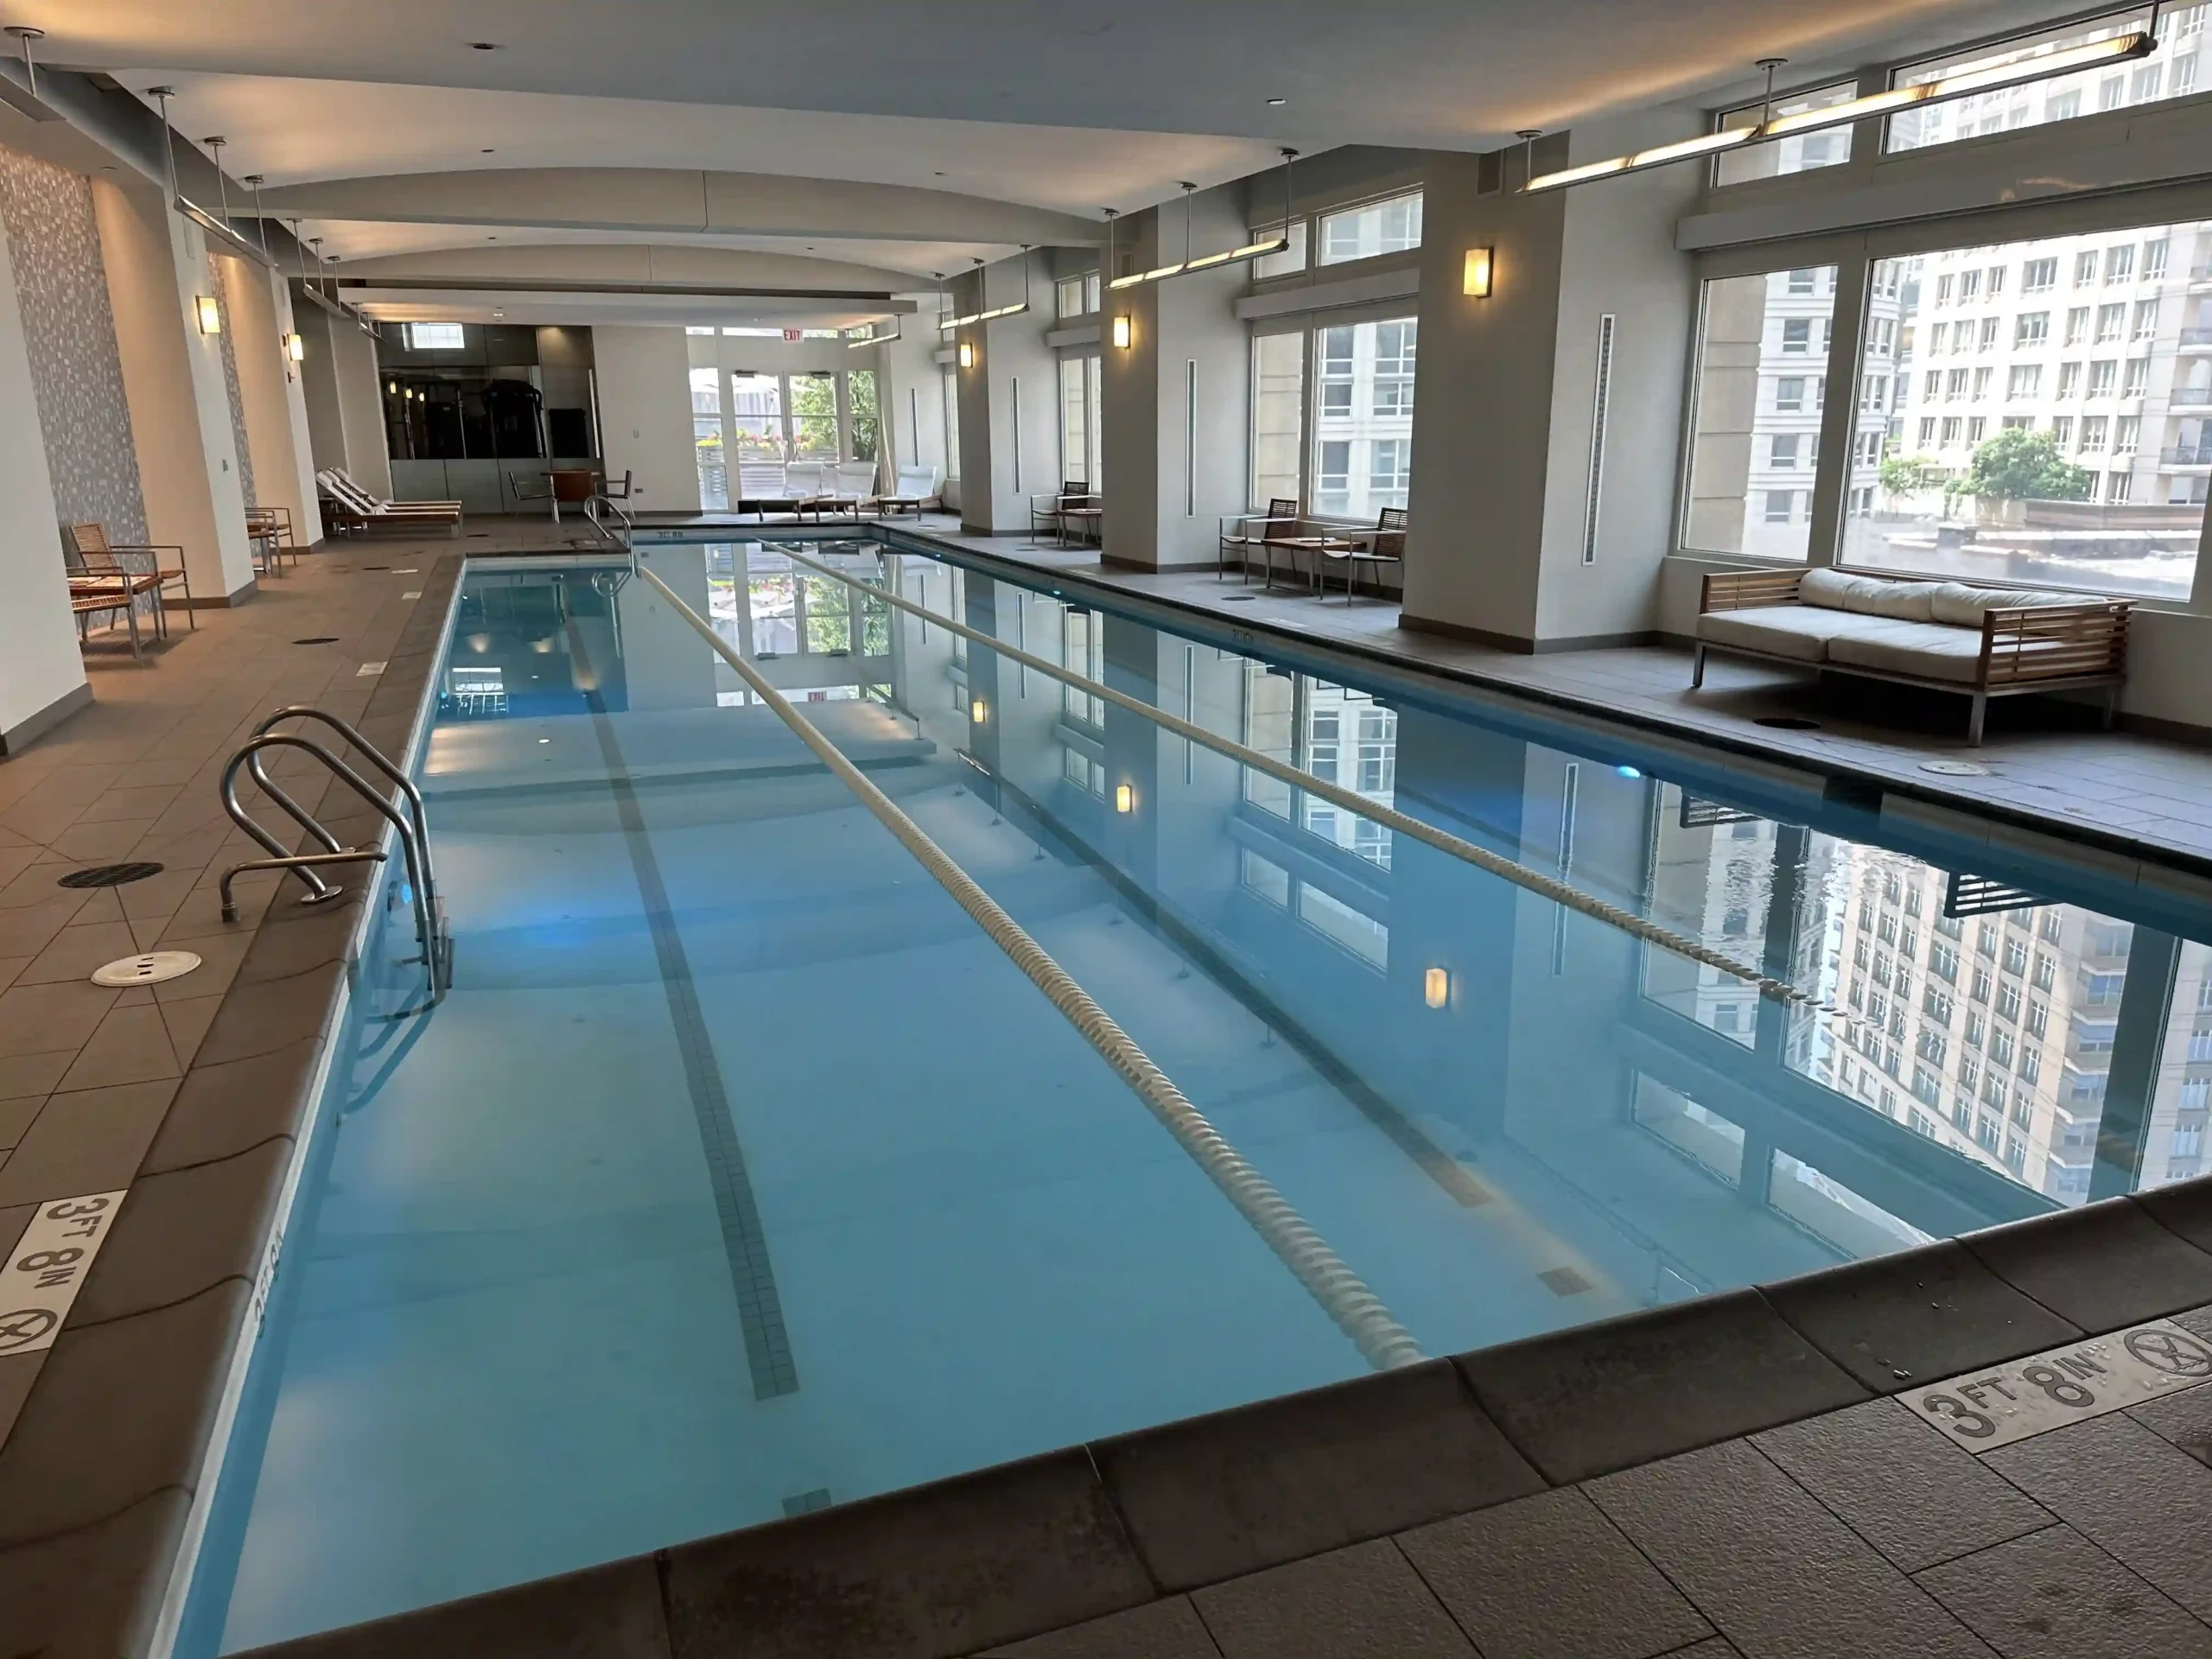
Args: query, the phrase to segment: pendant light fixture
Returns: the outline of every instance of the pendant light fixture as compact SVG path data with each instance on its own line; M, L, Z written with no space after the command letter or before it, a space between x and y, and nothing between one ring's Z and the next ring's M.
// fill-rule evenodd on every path
M1289 232L1293 221L1291 165L1300 152L1286 146L1280 152L1283 159L1286 211L1282 234L1272 238L1193 258L1191 253L1192 194L1198 186L1185 181L1179 187L1185 192L1186 229L1185 258L1180 262L1112 279L1109 286L1115 289L1125 289L1248 259L1287 251L1290 245Z
M940 321L940 332L950 332L960 327L1028 312L1030 308L1027 298L1029 256L1033 245L1020 245L1024 268L1024 295L1020 302L994 308L979 308L976 313ZM978 256L973 262L979 268L980 299L988 302L988 264Z

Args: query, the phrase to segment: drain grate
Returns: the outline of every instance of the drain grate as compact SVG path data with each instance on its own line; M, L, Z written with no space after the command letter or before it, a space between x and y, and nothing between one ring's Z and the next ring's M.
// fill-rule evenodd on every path
M165 982L189 974L202 965L202 958L191 951L159 951L111 962L96 969L91 977L93 983L105 987L123 988Z
M391 568L386 565L365 565L358 568L363 571L389 571Z
M296 639L291 642L296 645L315 645L338 642L338 636L313 636Z
M1226 603L1243 603L1255 602L1257 595L1228 595L1220 601Z
M105 865L76 871L60 878L58 885L65 888L76 889L113 887L142 880L162 873L165 867L159 862L140 861Z
M1783 716L1758 717L1753 723L1763 728L1789 731L1808 731L1821 729L1820 722L1802 717Z

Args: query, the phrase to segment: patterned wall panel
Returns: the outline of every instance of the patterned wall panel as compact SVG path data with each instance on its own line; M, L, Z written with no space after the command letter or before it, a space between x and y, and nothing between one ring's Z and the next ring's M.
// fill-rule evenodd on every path
M29 364L60 521L100 521L116 543L143 543L148 538L142 490L89 181L83 175L0 146L0 221L7 234L24 325Z
M233 324L219 260L222 257L210 251L207 258L209 290L216 298L221 315L220 353L243 500L250 506L257 503L253 470L243 410L243 399L235 349Z

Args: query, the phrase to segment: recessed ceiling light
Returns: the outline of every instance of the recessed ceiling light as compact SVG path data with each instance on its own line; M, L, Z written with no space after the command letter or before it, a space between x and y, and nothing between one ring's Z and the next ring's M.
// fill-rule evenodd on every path
M1287 99L1282 97L1270 97L1266 99L1267 105L1273 107L1277 107L1286 105Z
M486 240L495 240L499 239L496 235L487 235Z
M496 51L502 48L500 43L480 41L468 42L472 49L482 52Z
M480 153L488 155L496 153L494 149L487 147L481 149Z

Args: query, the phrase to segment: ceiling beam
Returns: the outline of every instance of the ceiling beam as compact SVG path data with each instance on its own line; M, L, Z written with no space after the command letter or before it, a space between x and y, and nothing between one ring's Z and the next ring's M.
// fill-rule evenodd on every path
M270 213L319 219L591 230L699 232L791 237L1083 246L1103 243L1103 221L950 192L837 180L690 169L584 168L483 169L326 180L270 189L264 201Z

